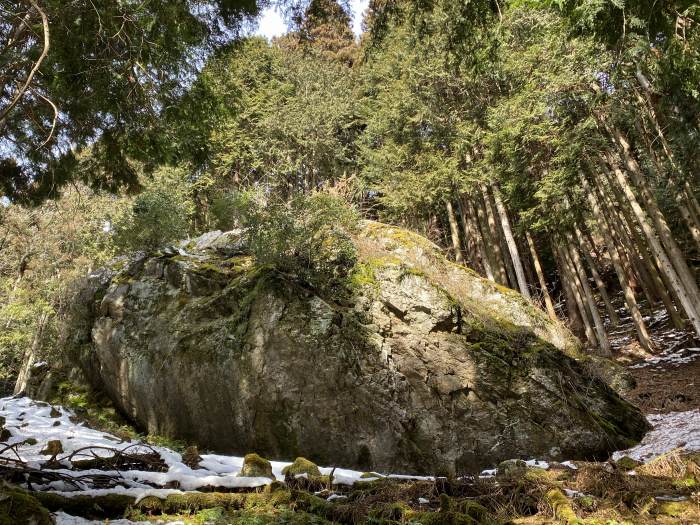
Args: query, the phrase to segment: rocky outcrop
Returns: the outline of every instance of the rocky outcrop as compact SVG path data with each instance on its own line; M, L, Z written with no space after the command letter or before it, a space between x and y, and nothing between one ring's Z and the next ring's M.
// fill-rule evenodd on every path
M245 453L254 451L271 458L307 457L320 464L334 464L363 469L420 472L470 472L508 458L531 457L555 459L600 458L641 438L648 427L642 415L579 362L576 340L515 292L496 285L445 259L433 243L404 230L368 221L355 238L360 259L352 278L354 294L341 301L321 294L288 277L254 265L239 234L214 232L194 241L153 254L137 253L89 276L79 291L69 344L91 383L105 391L125 415L149 432L196 442L202 447L224 452Z

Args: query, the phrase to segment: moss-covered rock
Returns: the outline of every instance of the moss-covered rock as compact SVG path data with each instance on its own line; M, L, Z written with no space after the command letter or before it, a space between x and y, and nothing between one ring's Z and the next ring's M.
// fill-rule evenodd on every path
M303 453L318 462L366 470L461 473L481 469L512 457L538 457L555 460L604 457L641 438L648 426L640 412L623 400L583 363L575 338L520 295L481 278L467 268L449 262L432 242L408 231L368 221L353 235L359 258L344 294L330 295L295 277L255 264L240 242L232 252L212 245L214 234L180 252L172 250L136 255L118 268L91 273L80 295L80 316L64 330L75 340L83 373L94 386L102 388L120 411L151 434L175 438L221 452L244 453L253 449L270 458L295 457Z
M624 471L629 471L633 470L638 467L643 463L633 459L627 456L625 456L615 461L616 467Z
M320 477L321 475L319 468L316 464L305 458L301 457L297 457L293 463L283 468L282 473L284 476L288 475L295 476L305 474L309 476Z
M50 517L48 510L42 506L40 502L27 492L7 486L0 487L0 525L52 525L53 521Z
M275 477L272 471L271 463L267 460L254 453L245 454L243 465L241 470L238 476L245 477L266 477L275 480Z
M516 459L511 459L502 462L498 465L497 472L497 476L508 479L515 480L522 478L528 472L528 467L524 460Z
M41 454L53 456L57 456L59 454L63 453L63 446L61 440L49 440L45 449L41 450Z

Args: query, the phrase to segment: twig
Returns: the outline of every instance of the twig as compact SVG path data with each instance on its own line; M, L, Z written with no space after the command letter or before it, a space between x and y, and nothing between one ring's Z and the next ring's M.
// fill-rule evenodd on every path
M35 0L28 0L37 11L41 15L44 35L44 45L41 54L34 65L22 87L18 91L13 99L10 103L0 114L0 130L5 127L6 118L10 111L12 110L22 97L28 88L32 81L34 76L40 67L42 63L48 54L50 43L50 38L48 18L46 14L39 6Z

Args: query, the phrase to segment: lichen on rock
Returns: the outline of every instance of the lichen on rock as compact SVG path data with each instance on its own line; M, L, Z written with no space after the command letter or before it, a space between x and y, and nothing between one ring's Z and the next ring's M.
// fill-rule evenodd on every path
M317 465L308 459L301 457L297 457L293 463L283 468L282 474L286 475L295 476L304 474L311 476L320 477L321 474Z
M245 477L266 477L275 480L275 477L273 473L271 463L257 454L253 453L245 454L243 465L241 470L238 476Z
M467 268L448 261L430 241L403 229L368 221L353 236L359 259L343 297L326 294L299 280L255 263L246 252L244 239L237 232L212 236L152 254L139 253L117 267L93 272L83 284L79 318L67 320L73 354L91 385L104 391L117 407L146 432L177 438L211 450L241 454L253 450L273 458L307 456L318 462L370 470L422 473L473 472L512 457L537 457L555 460L603 457L640 439L648 427L640 411L622 399L586 365L576 339L560 324L549 321L546 315L515 292L481 278Z

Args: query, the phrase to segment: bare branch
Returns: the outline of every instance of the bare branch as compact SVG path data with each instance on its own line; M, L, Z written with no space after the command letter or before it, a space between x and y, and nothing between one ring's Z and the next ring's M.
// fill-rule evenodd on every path
M20 88L11 102L0 114L0 130L3 129L6 123L6 117L19 101L30 86L34 76L40 67L42 63L48 54L50 45L50 38L48 18L46 14L41 8L35 0L29 0L33 8L38 12L42 19L44 42L42 52L28 76L24 84Z

